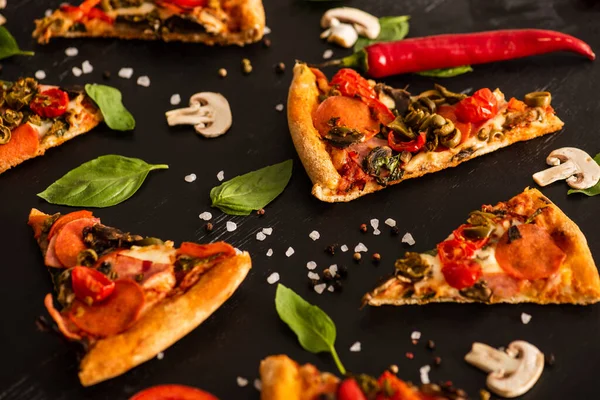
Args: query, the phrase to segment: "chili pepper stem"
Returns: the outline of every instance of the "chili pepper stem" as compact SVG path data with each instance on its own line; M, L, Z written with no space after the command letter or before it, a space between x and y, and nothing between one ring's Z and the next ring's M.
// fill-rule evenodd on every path
M323 68L333 66L337 66L358 69L362 70L366 72L368 70L367 59L367 54L365 50L361 50L351 55L340 59L331 60L318 64L309 64L309 67L318 68Z

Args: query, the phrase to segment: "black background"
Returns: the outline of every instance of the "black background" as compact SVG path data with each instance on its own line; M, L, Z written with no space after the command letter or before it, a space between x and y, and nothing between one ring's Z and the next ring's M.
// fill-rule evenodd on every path
M452 90L498 86L510 97L541 89L553 92L553 105L567 127L563 131L487 155L454 168L402 184L346 204L324 204L310 196L311 185L297 157L288 133L285 112L275 111L276 104L285 102L294 59L318 62L328 46L319 39L319 19L325 9L335 4L285 0L265 0L271 49L258 44L240 48L210 48L202 45L151 43L104 40L57 40L46 46L37 46L30 37L34 19L61 1L9 0L7 25L24 49L35 49L36 57L5 60L1 78L11 80L45 69L48 83L73 84L102 81L102 71L113 73L108 83L119 88L138 125L131 133L112 132L104 125L0 176L0 247L2 275L0 298L2 306L0 399L123 399L148 386L165 383L181 383L201 387L224 399L257 399L260 395L252 385L261 359L271 354L286 353L298 361L315 363L321 369L335 371L335 366L328 354L314 355L302 350L292 332L278 319L273 303L276 286L265 282L268 275L277 270L282 282L329 313L338 326L337 351L348 370L378 374L392 363L400 366L400 377L419 382L419 369L438 354L444 361L429 373L433 381L451 380L477 398L486 376L461 360L474 340L500 347L521 338L556 356L556 366L546 369L539 382L524 399L598 399L596 375L600 364L600 307L514 305L440 305L359 309L361 296L392 270L393 261L408 248L399 241L407 230L416 238L415 250L429 250L480 205L505 200L533 184L531 174L545 167L545 158L552 149L573 145L594 154L600 151L597 121L600 65L566 53L475 67L475 72L441 82ZM57 337L36 331L34 320L45 312L41 300L52 287L26 219L31 206L50 212L69 212L73 209L46 204L35 195L74 167L101 155L112 154L139 157L151 163L169 163L170 170L153 172L137 194L118 206L94 211L104 223L137 233L176 240L226 240L252 254L254 269L234 296L201 326L166 351L162 360L152 360L117 378L88 389L78 383L76 356ZM578 36L600 51L600 8L592 1L376 1L347 1L378 16L411 14L411 36L522 27L555 29ZM294 160L294 176L284 193L266 208L266 216L229 217L210 207L209 190L218 183L215 174L224 169L225 179L290 158ZM228 135L212 140L200 138L191 127L168 128L164 116L172 93L180 93L185 104L191 94L201 91L220 91L230 100L235 122ZM581 227L596 258L600 257L598 199L566 194L567 185L559 182L542 190ZM308 287L306 263L312 259L319 264L318 272L332 263L346 264L350 271L342 293L317 294ZM430 88L434 80L411 75L385 79L390 84L417 92ZM198 214L209 209L214 215L215 232L206 236ZM382 235L360 234L358 225L379 218ZM369 253L359 265L352 262L352 250L359 241L368 245ZM89 59L95 70L76 79L70 69ZM322 250L332 243L347 244L351 251L330 256ZM390 216L397 220L402 235L393 237L383 221ZM240 61L244 56L251 60L255 70L248 77L241 74ZM261 227L274 227L274 234L261 243L254 238ZM135 68L131 81L116 77L121 66ZM136 77L148 74L153 84L147 88L136 85ZM415 329L424 335L418 345L411 345L410 334ZM288 67L283 76L274 73L274 65L282 60ZM64 50L71 45L79 49L78 57L65 57ZM250 384L243 389L236 385L236 376L248 377ZM225 222L231 220L239 224L236 232L226 233ZM348 348L357 340L363 344L361 353L351 353ZM435 353L424 348L427 338L438 343ZM383 255L378 267L369 258L374 251ZM195 183L185 183L184 176L193 172L199 177ZM528 325L521 324L522 311L534 316ZM317 229L322 237L314 243L307 235ZM221 80L216 71L223 66L230 74ZM288 259L283 253L291 245L296 253ZM333 49L336 56L347 54L339 48ZM409 351L416 355L411 361L404 356ZM265 254L270 247L275 251L270 259Z

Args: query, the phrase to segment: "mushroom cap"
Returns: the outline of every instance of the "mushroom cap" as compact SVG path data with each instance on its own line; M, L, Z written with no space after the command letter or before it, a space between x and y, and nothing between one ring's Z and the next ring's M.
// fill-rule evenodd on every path
M574 189L587 189L597 184L600 179L600 165L587 153L580 149L572 147L566 147L564 148L556 149L550 153L546 160L548 165L558 165L563 164L569 161L575 165L578 171L566 179L567 183Z
M204 137L211 138L217 137L225 133L232 126L232 113L227 99L219 93L211 92L202 92L193 95L190 99L190 106L200 105L200 109L204 110L208 115L211 120L209 123L195 125L195 130Z
M328 41L339 45L345 48L350 48L355 44L358 39L358 34L353 26L345 23L340 23L340 24L333 26L329 29Z
M340 7L336 8L333 8L324 13L321 20L321 28L328 28L332 26L332 20L336 20L350 24L352 24L358 33L359 34L370 39L376 39L379 35L381 29L378 18L370 14L358 9L350 7Z

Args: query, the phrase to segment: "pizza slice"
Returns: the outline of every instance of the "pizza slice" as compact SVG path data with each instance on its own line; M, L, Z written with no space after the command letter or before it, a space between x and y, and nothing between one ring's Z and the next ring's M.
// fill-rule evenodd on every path
M256 42L262 38L265 26L265 16L262 0L85 0L79 6L63 4L49 16L36 21L36 28L32 36L40 43L47 43L54 37L76 38L81 37L105 37L110 38L197 42L213 45L241 45Z
M133 235L105 225L89 211L82 210L64 215L47 215L33 208L28 218L54 284L59 308L55 307L52 294L47 294L43 302L61 334L67 339L81 343L85 353L80 364L79 378L83 386L89 386L119 375L157 355L198 326L222 305L242 283L251 267L251 259L247 252L238 254L232 246L223 242L202 245L186 241L177 249L173 242Z
M519 303L526 302L544 304L554 303L591 304L600 301L600 278L585 237L576 224L536 189L528 189L506 202L501 202L494 206L486 205L470 214L466 223L461 225L432 251L424 253L409 252L395 263L395 275L364 297L364 303L374 306L389 305L422 304L434 302L448 302Z
M397 89L367 80L351 69L341 69L329 82L322 72L303 64L296 64L288 99L288 124L295 147L313 184L312 194L324 202L349 201L405 180L458 165L463 162L520 141L527 140L559 130L563 125L551 106L551 95L547 92L528 93L522 101L512 98L508 100L500 90L479 89L471 96L452 92L439 85L418 95L412 95L403 89Z
M384 372L378 379L365 374L349 374L342 380L329 373L319 371L315 366L310 364L300 365L285 355L274 355L262 360L260 366L261 388L261 400L313 400L317 399L362 400L370 399L385 400L463 400L468 397L463 390L454 388L449 384L424 384L419 387L403 381L389 371Z
M53 86L39 84L34 78L22 78L14 82L0 81L0 173L5 171L27 160L44 154L47 149L60 145L66 141L91 130L103 120L101 111L93 101L84 91L63 89Z

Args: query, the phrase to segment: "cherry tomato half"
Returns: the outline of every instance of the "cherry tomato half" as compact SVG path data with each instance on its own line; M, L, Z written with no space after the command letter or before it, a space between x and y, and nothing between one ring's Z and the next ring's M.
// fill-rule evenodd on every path
M456 239L451 239L442 242L437 245L438 255L443 265L464 259L467 259L474 255L475 247L468 242Z
M51 88L37 94L30 103L30 108L39 116L47 118L54 118L63 115L67 110L69 98L67 93L57 88Z
M346 379L339 385L337 393L337 400L366 400L366 396L364 395L355 379L350 378Z
M486 88L477 91L471 96L464 99L457 104L455 113L459 121L464 122L470 122L474 123L488 120L494 117L498 112L498 101L491 90Z
M451 286L459 290L473 286L482 275L482 270L480 264L473 260L465 259L448 263L443 265L442 272L447 283Z
M169 385L161 385L152 387L139 392L129 399L131 400L219 400L215 396L202 390L187 386L171 384Z
M95 269L81 266L77 266L72 269L71 275L73 290L77 298L85 302L89 301L88 298L94 302L98 302L104 300L113 293L115 286L115 282L111 281L108 277Z

